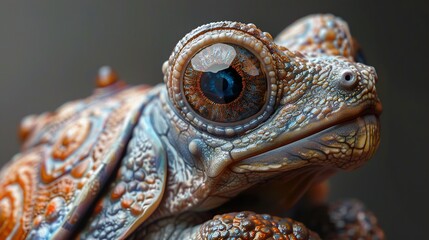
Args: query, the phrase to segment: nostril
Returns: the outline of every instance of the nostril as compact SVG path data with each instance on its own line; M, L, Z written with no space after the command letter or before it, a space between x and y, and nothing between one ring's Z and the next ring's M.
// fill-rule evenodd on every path
M357 78L355 74L351 71L349 70L345 70L347 71L342 72L340 81L340 85L344 88L349 90L355 87L356 87L357 82Z

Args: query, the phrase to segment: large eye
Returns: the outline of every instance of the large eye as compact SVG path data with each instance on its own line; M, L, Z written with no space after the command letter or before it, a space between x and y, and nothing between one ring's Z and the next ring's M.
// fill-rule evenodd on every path
M269 34L263 33L252 24L247 25L234 22L220 22L201 26L183 38L176 47L165 69L165 79L170 100L181 115L190 123L200 129L212 134L231 137L256 127L271 115L275 107L278 91L279 74L285 77L285 66L280 56L281 52L276 47Z
M226 123L232 123L246 119L258 113L265 104L267 96L267 80L263 71L260 65L259 59L245 48L232 44L217 43L203 49L194 56L186 68L183 81L183 91L189 105L202 117L215 122Z

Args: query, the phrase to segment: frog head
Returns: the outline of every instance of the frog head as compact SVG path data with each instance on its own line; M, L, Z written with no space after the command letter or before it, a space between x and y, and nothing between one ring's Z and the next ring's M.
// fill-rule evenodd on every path
M294 47L276 43L269 33L263 32L254 25L234 22L218 22L202 26L189 33L178 43L169 59L163 66L165 89L161 95L162 108L169 125L168 142L177 152L169 157L171 172L181 176L182 185L177 185L178 178L169 180L177 189L187 184L190 192L178 190L166 195L179 200L187 197L194 200L183 203L201 210L213 208L258 183L281 182L284 186L281 190L291 204L303 194L313 182L324 180L338 170L350 170L358 167L371 158L378 146L380 134L379 117L382 108L375 89L377 76L374 68L354 61L352 57L325 53L318 51L299 51ZM349 48L353 46L349 38Z

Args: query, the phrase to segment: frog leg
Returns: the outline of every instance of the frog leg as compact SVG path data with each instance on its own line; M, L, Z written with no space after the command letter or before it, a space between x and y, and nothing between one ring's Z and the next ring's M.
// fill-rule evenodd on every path
M385 239L384 232L380 227L374 214L365 207L360 201L353 199L338 201L329 204L325 203L322 204L308 205L304 208L299 209L296 215L296 218L304 223L315 231L324 239Z
M240 239L292 239L320 239L318 235L310 230L301 223L288 218L281 218L265 214L258 214L251 212L238 212L219 215L201 225L196 233L194 232L195 239L227 239L231 238Z
M303 222L310 228L317 232L323 239L384 239L384 234L377 221L376 216L363 205L360 201L353 199L338 201L331 203L326 202L329 191L329 181L325 180L312 186L304 196L299 203L294 216L298 220Z
M251 212L246 211L217 215L202 224L191 226L192 222L197 218L190 214L182 215L172 218L161 220L141 230L143 231L132 236L131 239L220 239L258 239L262 240L267 239L292 239L313 240L320 239L316 233L310 230L301 223L288 218L281 218L265 214L258 214Z

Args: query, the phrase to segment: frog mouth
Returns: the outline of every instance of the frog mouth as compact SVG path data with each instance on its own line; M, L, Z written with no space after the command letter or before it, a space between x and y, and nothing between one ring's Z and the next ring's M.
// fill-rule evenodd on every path
M327 168L349 170L359 167L373 155L379 144L380 132L379 116L381 113L381 103L377 101L350 108L340 109L337 114L309 125L298 132L292 132L286 133L278 138L267 151L256 153L235 162L231 170L238 173L249 172L271 172L275 173L287 171L309 166L318 165Z

